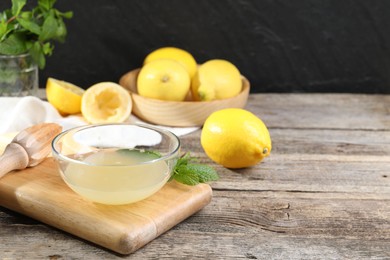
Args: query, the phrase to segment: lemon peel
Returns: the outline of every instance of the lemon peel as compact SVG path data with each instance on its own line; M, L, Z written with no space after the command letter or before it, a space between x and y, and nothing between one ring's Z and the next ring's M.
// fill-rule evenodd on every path
M201 65L199 67L196 74L192 79L191 88L192 94L195 100L207 101L230 98L236 96L241 92L242 88L242 80L241 75L239 71L235 65L228 61L220 59L214 59L208 61Z
M71 83L49 77L46 83L46 95L48 102L54 106L62 115L77 114L81 112L81 103L82 97L85 91L81 88Z
M186 97L190 89L190 85L191 83L189 74L184 67L174 60L168 59L159 59L150 62L143 66L140 71L137 80L137 86L138 94L145 97L162 100L179 101L183 101Z
M153 51L147 55L144 61L144 65L145 65L152 61L160 59L172 59L178 62L179 63L186 69L190 76L191 79L195 74L197 70L197 64L195 59L192 55L192 54L185 50L180 48L174 47L163 47L157 49Z

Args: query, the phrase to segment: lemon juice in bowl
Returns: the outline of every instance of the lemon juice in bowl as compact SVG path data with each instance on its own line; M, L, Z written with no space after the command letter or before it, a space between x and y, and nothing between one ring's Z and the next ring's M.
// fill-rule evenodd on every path
M150 161L151 157L139 150L128 150L134 153L126 153L121 150L116 151L100 151L87 156L81 161L86 164L69 164L62 173L65 181L74 191L93 201L109 204L119 204L128 203L141 200L158 191L167 181L170 177L170 173L169 168L166 162L160 160L154 163L143 163Z
M178 157L180 144L179 139L172 133L155 128L137 125L111 124L109 125L100 125L77 128L62 133L53 140L53 155L57 160L62 178L73 191L90 200L99 203L117 205L135 202L147 198L162 188L170 178L174 166Z

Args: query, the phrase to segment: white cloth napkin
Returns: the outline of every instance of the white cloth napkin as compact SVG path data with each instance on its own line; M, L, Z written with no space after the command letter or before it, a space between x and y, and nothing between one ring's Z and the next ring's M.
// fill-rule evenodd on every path
M51 122L56 123L62 126L64 131L77 126L86 125L87 123L82 116L75 115L63 117L58 112L50 103L33 96L28 96L26 97L0 97L0 134L15 132L18 132L35 124L47 122ZM183 136L199 129L199 127L176 127L156 126L170 131L179 136ZM127 122L132 123L146 123L139 119L133 115L131 115Z

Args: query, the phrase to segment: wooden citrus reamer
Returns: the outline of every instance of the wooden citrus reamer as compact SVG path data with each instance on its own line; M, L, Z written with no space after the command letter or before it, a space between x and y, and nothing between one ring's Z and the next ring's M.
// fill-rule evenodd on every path
M54 137L62 131L62 127L54 123L41 123L25 129L15 136L11 143L7 145L4 152L0 158L0 178L12 170L19 170L28 167L32 167L37 165L47 157L51 150L50 145Z

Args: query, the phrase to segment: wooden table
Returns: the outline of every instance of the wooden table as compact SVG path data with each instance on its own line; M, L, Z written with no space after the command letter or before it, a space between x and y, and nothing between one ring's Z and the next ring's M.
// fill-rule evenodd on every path
M253 259L390 259L390 95L316 94L255 94L250 96L247 108L261 118L269 128L273 143L272 155L253 168L231 170L218 166L208 159L200 146L200 130L182 138L183 151L190 151L204 163L215 166L221 176L220 180L211 184L214 196L210 204L200 211L131 255L122 256L19 214L0 207L0 259L104 259L123 258L136 259L157 258Z

